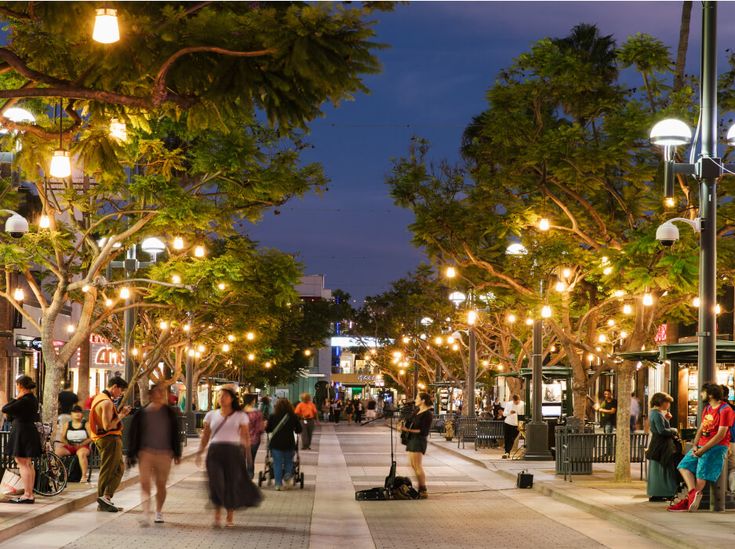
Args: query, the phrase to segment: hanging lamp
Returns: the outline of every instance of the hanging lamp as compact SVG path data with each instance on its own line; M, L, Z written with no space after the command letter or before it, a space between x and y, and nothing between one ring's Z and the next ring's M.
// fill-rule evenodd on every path
M69 151L65 150L62 143L63 135L62 113L61 104L59 100L59 148L54 151L50 166L50 176L57 178L65 178L71 176L71 161Z
M117 14L117 9L101 8L96 10L95 22L92 37L94 41L105 44L116 43L120 38Z

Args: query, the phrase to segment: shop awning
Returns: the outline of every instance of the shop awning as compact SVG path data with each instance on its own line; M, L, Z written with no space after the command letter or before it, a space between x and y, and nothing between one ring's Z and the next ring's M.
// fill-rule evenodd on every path
M659 359L676 361L682 363L696 363L698 358L698 346L696 342L684 343L664 345L659 347ZM718 340L716 343L716 363L735 363L735 342L726 340Z

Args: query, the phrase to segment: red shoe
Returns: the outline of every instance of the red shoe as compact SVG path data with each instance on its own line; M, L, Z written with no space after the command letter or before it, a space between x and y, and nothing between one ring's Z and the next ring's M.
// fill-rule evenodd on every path
M689 502L688 498L684 498L679 500L676 504L673 504L667 507L667 511L674 512L687 512L689 509Z
M702 492L695 489L692 489L688 494L688 504L689 502L688 511L693 512L698 510L702 497Z

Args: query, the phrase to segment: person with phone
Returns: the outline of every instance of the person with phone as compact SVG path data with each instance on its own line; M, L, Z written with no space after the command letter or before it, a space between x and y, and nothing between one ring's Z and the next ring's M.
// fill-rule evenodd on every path
M98 481L98 511L117 512L122 510L111 501L114 494L121 482L124 471L122 440L122 419L131 413L131 406L126 406L118 411L112 400L121 398L128 384L122 377L115 376L110 378L107 384L107 389L95 396L90 409L89 420L91 437L100 455L100 469Z

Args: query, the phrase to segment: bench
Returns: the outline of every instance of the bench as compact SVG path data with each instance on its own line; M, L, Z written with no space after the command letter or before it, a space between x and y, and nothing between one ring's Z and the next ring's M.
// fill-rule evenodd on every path
M616 433L568 432L557 432L556 436L558 457L556 474L563 474L566 481L568 476L570 483L574 474L592 474L592 463L614 463L616 455ZM631 433L630 438L630 463L640 463L640 480L645 479L646 460L645 453L648 437L648 433Z
M476 418L464 417L459 417L455 419L454 425L455 433L457 437L458 443L457 447L459 448L461 443L462 448L465 448L465 442L473 442L476 440L477 432L477 424L478 420Z
M477 426L475 444L475 450L483 448L493 448L498 446L499 442L503 440L504 436L503 429L503 425L504 421L500 420L485 420L481 419L477 421Z

